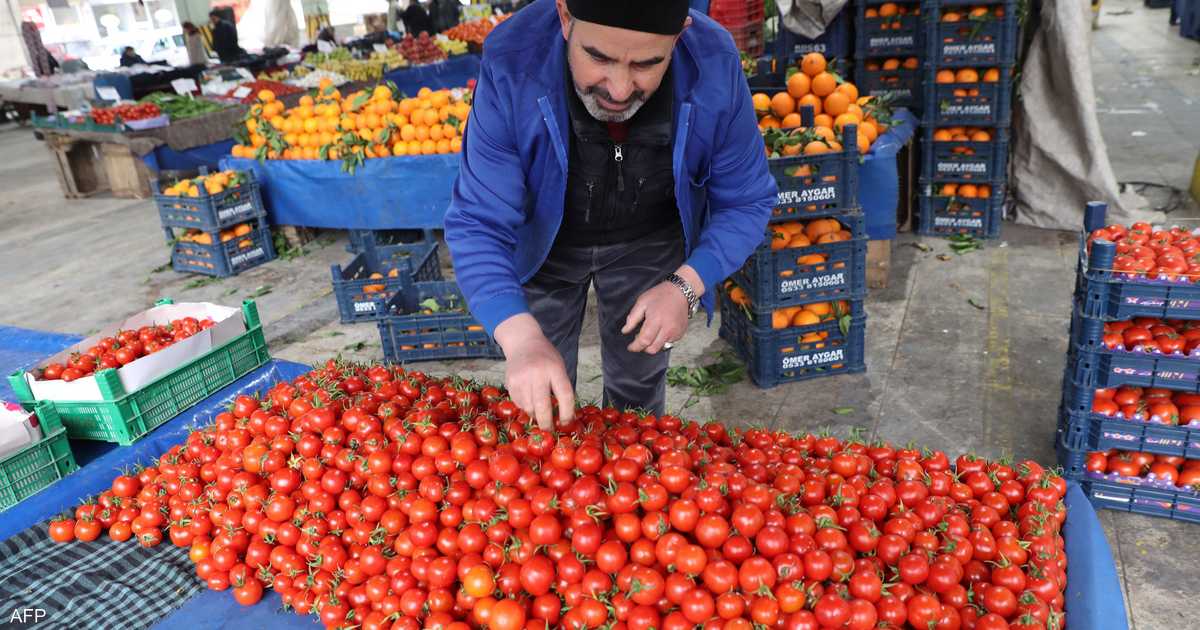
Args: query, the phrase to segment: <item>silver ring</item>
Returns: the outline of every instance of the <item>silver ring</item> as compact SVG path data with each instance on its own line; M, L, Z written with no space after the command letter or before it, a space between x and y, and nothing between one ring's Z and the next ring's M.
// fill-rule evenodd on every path
M665 342L663 346L663 348L668 350L673 348L673 342Z

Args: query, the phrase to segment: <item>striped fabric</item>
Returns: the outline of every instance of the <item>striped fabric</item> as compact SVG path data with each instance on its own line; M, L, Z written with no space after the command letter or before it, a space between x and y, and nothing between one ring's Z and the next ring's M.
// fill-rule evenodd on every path
M49 540L46 524L39 524L0 543L0 622L7 622L13 610L39 608L47 612L36 628L136 630L152 626L203 588L203 584L195 575L188 557L188 550L171 545L169 541L148 550L132 540L120 543L103 536L95 542L59 544ZM4 627L22 627L15 623Z

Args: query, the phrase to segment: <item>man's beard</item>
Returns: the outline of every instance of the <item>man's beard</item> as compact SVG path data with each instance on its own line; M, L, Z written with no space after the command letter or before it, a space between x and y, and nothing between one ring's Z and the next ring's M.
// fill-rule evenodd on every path
M599 102L598 98L603 98L610 103L616 103L605 89L599 86L592 86L585 89L571 81L581 102L592 117L602 122L608 122L619 123L628 121L635 115L646 102L646 98L643 92L639 90L633 92L625 102L627 106L623 111L616 111L605 108Z

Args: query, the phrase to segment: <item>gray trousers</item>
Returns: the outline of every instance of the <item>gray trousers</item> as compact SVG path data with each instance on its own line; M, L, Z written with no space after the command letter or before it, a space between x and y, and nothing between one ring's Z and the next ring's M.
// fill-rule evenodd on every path
M605 405L623 409L637 408L661 415L665 405L666 372L669 364L669 351L664 350L655 355L630 352L626 347L636 338L637 328L630 335L621 332L629 312L641 294L661 282L684 262L684 246L678 226L631 242L598 246L572 246L556 244L542 267L524 287L529 308L548 339L561 354L573 386L576 382L579 337L586 308L589 286L594 284L597 298Z

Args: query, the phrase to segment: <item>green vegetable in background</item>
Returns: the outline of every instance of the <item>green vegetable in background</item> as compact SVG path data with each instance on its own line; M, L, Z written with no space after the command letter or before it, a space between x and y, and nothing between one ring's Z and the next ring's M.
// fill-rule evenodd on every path
M161 92L155 92L141 99L140 103L153 103L158 106L161 111L169 116L172 121L195 117L225 109L223 105L203 99L197 99L190 95L180 95Z

